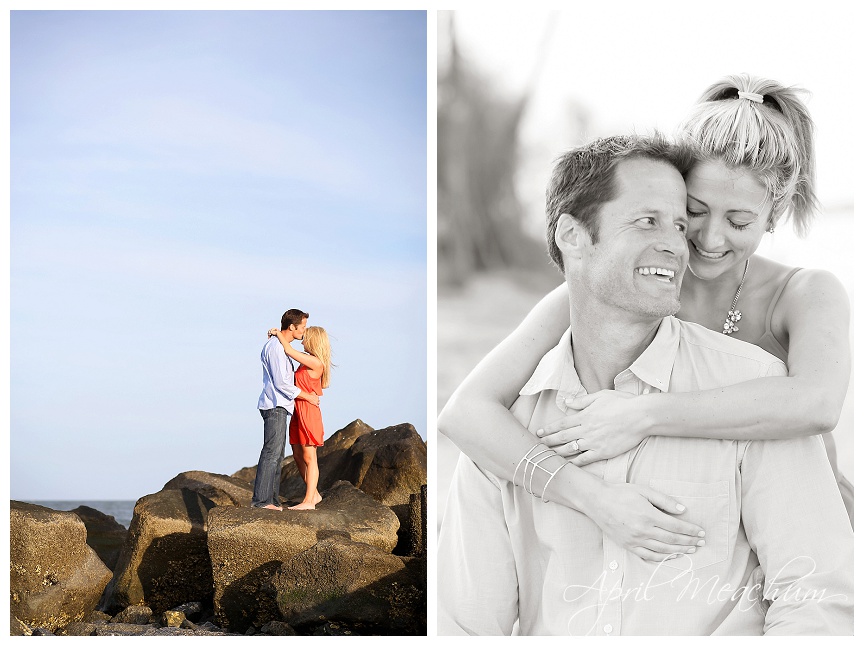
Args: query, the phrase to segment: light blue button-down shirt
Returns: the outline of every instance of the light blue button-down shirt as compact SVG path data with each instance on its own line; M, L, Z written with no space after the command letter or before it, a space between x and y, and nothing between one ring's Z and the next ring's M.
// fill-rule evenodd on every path
M766 442L651 436L627 453L583 467L606 482L644 484L680 500L688 508L681 517L706 529L706 544L691 555L661 564L645 562L610 540L590 518L575 510L552 503L546 505L523 489L480 468L462 454L453 480L441 530L438 550L439 634L510 635L518 619L518 634L539 635L760 635L852 635L852 531L819 435ZM711 389L761 377L786 375L784 363L755 346L710 331L698 325L666 317L649 347L631 366L616 377L614 389L635 394ZM586 393L575 370L569 329L558 346L546 355L510 410L532 432L567 414L566 397Z
M258 402L258 409L271 409L278 406L286 409L290 415L294 412L294 400L301 391L294 384L294 364L287 355L277 337L273 336L267 342L261 351L261 359L263 370L263 389Z

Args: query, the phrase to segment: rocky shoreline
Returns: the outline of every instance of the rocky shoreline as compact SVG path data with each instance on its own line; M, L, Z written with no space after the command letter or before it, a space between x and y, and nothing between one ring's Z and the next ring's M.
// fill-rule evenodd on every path
M10 602L12 635L426 635L426 445L409 423L376 430L357 420L328 438L319 450L320 488L323 499L315 511L275 511L250 508L256 467L244 467L230 476L199 471L182 472L157 492L138 499L128 531L111 517L84 506L65 513L26 503L10 502ZM283 461L280 492L287 504L302 498L305 488L292 458Z

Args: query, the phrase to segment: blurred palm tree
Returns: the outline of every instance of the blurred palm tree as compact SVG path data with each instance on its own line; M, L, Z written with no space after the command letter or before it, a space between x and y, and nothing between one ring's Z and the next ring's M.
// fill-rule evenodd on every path
M542 39L534 71L524 89L514 98L502 98L463 57L454 28L454 17L451 11L444 21L441 35L447 41L444 62L439 64L438 87L438 285L460 285L475 272L506 268L549 270L544 244L526 234L522 226L523 215L515 193L514 174L518 161L518 131L532 96L547 50L548 34L554 23L550 20L547 24L547 36Z

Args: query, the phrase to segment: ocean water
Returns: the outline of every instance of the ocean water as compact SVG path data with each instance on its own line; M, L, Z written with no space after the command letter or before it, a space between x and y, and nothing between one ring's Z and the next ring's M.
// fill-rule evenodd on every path
M71 511L82 505L90 507L103 513L114 517L117 522L128 529L131 521L136 500L106 501L67 500L57 501L41 501L29 500L24 502L38 505L59 511Z

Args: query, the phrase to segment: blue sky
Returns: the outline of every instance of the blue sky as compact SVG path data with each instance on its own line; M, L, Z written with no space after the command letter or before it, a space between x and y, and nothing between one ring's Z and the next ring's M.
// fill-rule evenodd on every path
M37 12L15 11L11 18L11 387L11 498L16 499L133 499L155 491L179 472L196 469L225 473L256 463L263 433L256 405L261 386L260 348L286 308L300 307L331 334L337 369L321 403L327 436L358 417L377 429L408 421L426 438L426 12Z

